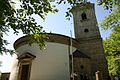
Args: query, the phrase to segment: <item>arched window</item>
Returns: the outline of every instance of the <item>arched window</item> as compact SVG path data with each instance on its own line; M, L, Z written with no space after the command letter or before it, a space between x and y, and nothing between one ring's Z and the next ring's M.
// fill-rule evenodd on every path
M29 79L30 77L30 73L32 61L36 56L33 55L29 53L26 53L22 54L22 55L18 57L19 63L19 71L18 80L31 80Z
M87 29L84 29L85 34L86 33L90 31L86 28Z
M86 13L84 11L81 16L82 17L82 21L83 20L87 19Z

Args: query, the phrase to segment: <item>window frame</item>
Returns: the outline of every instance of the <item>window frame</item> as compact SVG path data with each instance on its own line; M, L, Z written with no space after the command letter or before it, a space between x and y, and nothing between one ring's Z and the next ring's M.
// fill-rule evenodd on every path
M30 80L30 75L32 63L33 59L37 56L35 56L29 53L25 53L23 54L18 57L19 63L19 68L18 75L18 79L16 80L21 80L22 74L23 65L29 65L28 74L27 73L28 77L28 80Z

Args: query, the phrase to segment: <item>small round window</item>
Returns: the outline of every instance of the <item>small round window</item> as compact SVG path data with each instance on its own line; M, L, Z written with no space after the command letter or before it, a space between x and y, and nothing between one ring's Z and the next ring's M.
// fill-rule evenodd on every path
M79 68L84 69L84 66L82 65L79 66L81 67Z
M85 31L86 33L90 31L88 29L84 29L84 33Z

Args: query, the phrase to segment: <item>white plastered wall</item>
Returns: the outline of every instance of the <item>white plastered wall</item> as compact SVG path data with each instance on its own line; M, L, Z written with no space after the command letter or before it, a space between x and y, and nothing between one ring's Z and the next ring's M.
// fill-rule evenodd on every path
M16 51L19 53L18 56L23 53L28 52L36 56L37 57L33 60L31 69L30 80L70 80L70 76L69 61L69 46L64 44L58 43L47 42L46 45L46 49L42 50L40 50L38 45L34 44L32 46L26 45L24 45L18 48ZM73 48L73 52L75 49L76 48ZM12 80L14 80L14 76L13 79L9 79ZM15 76L16 74L13 75Z
M13 57L12 62L12 64L10 76L9 80L17 80L18 71L19 67L18 69L18 64L17 55L15 54L11 57Z

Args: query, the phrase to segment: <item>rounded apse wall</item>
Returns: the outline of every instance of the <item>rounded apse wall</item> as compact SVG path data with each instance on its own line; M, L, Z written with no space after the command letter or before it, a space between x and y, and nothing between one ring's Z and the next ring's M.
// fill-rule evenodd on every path
M36 56L32 61L31 64L32 62L30 69L29 79L32 80L69 80L70 78L70 72L69 55L69 45L58 43L50 42L46 42L46 46L44 50L40 50L39 46L37 44L33 44L30 46L27 44L25 44L21 46L16 49L17 55L16 57L18 57L22 55L26 54L26 52L28 52L33 55ZM14 62L14 64L12 69L11 71L10 80L17 80L20 75L19 74L20 67L18 62L19 62L15 57ZM75 49L76 48L72 49L75 50Z

